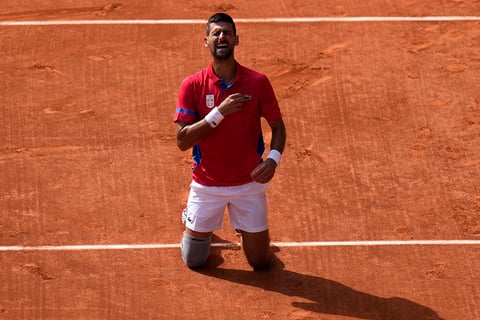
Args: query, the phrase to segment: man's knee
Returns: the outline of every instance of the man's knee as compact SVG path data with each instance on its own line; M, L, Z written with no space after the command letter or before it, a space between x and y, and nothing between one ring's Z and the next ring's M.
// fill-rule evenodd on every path
M270 264L271 252L269 234L268 230L264 230L266 231L255 233L249 233L244 231L240 231L242 238L242 244L247 260L251 267L255 270L264 270L269 268Z
M211 236L204 238L195 237L184 232L181 243L182 258L186 265L190 268L194 268L203 266L205 264L209 254L211 245Z

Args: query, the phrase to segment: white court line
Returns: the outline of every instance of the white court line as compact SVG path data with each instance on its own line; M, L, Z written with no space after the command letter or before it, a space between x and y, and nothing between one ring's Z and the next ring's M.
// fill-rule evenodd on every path
M427 22L456 21L480 21L480 16L420 16L416 17L402 16L360 16L358 17L303 17L281 18L236 18L234 22L243 23L304 23L327 22ZM61 20L39 21L0 21L0 26L44 26L67 25L154 25L165 24L169 25L174 24L205 24L207 20L199 19L134 19L130 20Z
M270 246L279 247L333 247L356 246L406 246L410 245L425 246L480 245L480 240L391 240L393 241L386 240L384 241L329 241L307 242L272 242ZM0 252L13 251L79 251L102 250L113 250L154 249L171 249L180 248L180 244L104 244L102 245L82 245L42 246L0 246ZM212 247L231 248L240 247L240 243L213 243Z

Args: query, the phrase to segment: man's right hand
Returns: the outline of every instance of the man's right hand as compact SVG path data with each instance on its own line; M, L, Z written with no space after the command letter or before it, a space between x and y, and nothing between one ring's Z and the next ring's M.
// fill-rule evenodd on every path
M239 111L243 109L244 105L245 102L248 101L244 94L238 93L234 93L229 96L217 107L220 112L221 112L223 116L228 116L228 115Z

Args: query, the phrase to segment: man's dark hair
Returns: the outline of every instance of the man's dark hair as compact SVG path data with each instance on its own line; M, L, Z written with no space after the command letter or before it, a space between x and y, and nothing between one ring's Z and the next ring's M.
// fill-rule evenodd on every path
M210 30L210 24L213 23L224 22L232 24L234 36L235 34L236 36L236 27L232 17L225 13L215 13L215 14L211 16L208 20L206 27L206 34L208 37Z

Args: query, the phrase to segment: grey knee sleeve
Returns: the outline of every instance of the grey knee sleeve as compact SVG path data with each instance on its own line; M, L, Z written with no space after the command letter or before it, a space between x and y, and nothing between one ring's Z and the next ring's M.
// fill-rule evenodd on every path
M208 257L211 245L211 236L207 238L200 238L194 237L184 232L181 243L182 258L186 265L190 268L200 267L204 265Z

